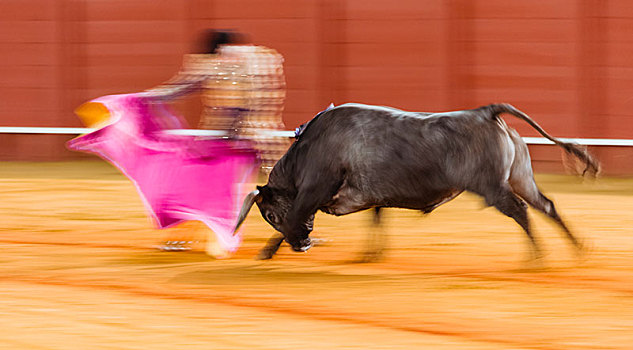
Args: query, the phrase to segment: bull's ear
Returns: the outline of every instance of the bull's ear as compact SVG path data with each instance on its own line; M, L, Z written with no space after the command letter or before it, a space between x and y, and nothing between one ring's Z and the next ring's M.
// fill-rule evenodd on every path
M260 200L256 203L261 203L262 200L267 199L265 200L270 200L272 197L272 191L268 185L264 185L266 186L256 186L257 190L258 190L260 195L258 199Z

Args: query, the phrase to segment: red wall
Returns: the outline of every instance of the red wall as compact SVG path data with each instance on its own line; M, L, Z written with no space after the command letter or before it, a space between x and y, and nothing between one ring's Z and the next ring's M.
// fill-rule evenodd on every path
M307 120L330 103L356 102L389 105L412 110L437 111L469 108L493 102L509 102L531 115L555 136L572 137L633 138L633 2L626 0L322 0L1 0L0 9L0 126L80 126L71 110L82 102L104 94L138 91L160 83L175 73L198 30L209 27L237 29L250 35L253 42L275 48L285 56L288 92L284 119L289 129ZM79 156L63 149L67 136L23 135L0 135L0 159L55 159ZM633 148L597 148L592 150L603 160L607 173L633 174ZM560 152L551 146L531 147L536 169L560 172ZM178 105L192 123L197 122L198 103L194 96ZM525 136L537 136L534 131L514 119L506 119Z

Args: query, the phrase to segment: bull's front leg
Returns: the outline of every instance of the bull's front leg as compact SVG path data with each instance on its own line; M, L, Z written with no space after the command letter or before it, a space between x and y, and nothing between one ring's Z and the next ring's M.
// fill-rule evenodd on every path
M281 234L276 232L273 236L269 238L267 242L265 247L261 249L256 258L258 260L266 260L271 259L275 255L284 239L284 236Z
M259 260L265 260L272 259L280 247L284 239L283 234L277 232L268 240L264 248L261 249L256 259ZM305 230L312 231L313 229L314 217L316 216L311 215L306 222L302 224Z
M332 194L337 189L336 184L332 184L332 188L326 187L324 191L323 187L310 188L299 192L287 214L281 229L284 235L286 242L288 242L294 251L301 252L307 251L312 245L309 235L313 229L314 216L318 208L322 207L325 203L331 200Z

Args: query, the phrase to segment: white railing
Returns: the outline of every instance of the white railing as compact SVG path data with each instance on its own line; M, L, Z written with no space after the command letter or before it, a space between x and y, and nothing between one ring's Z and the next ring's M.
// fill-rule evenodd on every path
M67 134L71 135L82 134L94 131L94 129L88 128L58 127L0 127L0 133L11 134ZM578 144L590 146L624 146L628 147L633 146L633 139L610 139L588 138L561 138L560 140L567 142L574 142ZM224 135L224 131L193 129L174 129L166 131L170 134L200 136L220 136ZM272 136L287 137L294 137L294 131L276 130L259 130L260 133ZM545 138L537 137L522 137L527 144L554 144Z

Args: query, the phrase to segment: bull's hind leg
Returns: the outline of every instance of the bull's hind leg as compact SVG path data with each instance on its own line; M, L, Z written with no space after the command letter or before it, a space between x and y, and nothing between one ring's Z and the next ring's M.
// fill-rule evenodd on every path
M367 239L367 245L360 259L361 262L374 262L380 260L383 256L386 245L386 237L387 237L381 224L381 207L375 207L373 215L373 227L371 227Z
M506 215L512 218L522 227L529 239L532 247L531 253L532 253L531 259L536 260L542 258L542 252L538 243L531 231L527 211L527 205L510 190L505 189L490 196L485 196L487 203L493 206Z
M548 216L558 224L563 230L567 238L573 245L576 249L576 253L580 254L584 251L584 247L581 241L573 235L557 212L553 202L540 192L532 177L511 182L511 184L513 191L533 207Z

